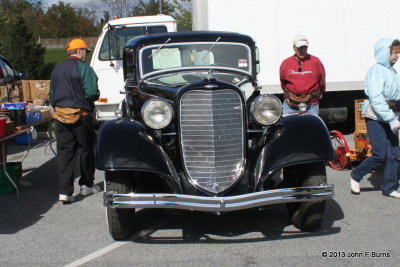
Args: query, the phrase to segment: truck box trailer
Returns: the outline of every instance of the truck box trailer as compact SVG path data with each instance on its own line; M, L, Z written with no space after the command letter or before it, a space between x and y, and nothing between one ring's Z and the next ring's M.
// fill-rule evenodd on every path
M261 70L258 76L259 84L264 92L282 95L279 78L279 68L282 61L294 53L292 46L294 37L299 34L305 34L309 39L310 43L308 53L318 57L323 62L326 72L327 90L320 104L320 116L327 122L345 122L350 125L354 125L354 99L365 97L363 83L366 72L375 62L373 48L378 39L387 37L400 38L400 29L398 25L398 11L400 7L400 1L392 0L379 1L375 0L354 0L350 1L342 0L329 1L311 0L296 1L290 0L192 0L193 30L233 31L249 35L255 40L259 49Z

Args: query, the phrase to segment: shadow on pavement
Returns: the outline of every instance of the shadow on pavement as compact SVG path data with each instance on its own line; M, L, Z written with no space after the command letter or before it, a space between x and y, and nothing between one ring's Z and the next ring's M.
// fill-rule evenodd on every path
M363 191L381 191L381 186L383 183L383 166L380 166L373 171L367 179L371 184L372 186L372 188L362 188Z
M326 212L322 228L312 232L302 232L296 229L292 230L285 230L286 227L292 225L285 206L281 204L264 207L263 209L254 209L238 211L226 213L220 215L202 212L193 212L177 210L170 214L162 210L154 209L141 210L136 213L135 219L137 232L146 232L150 233L146 235L135 235L131 238L134 242L145 243L159 243L163 244L176 243L233 243L256 242L280 239L289 239L337 234L341 231L341 227L333 227L334 222L344 218L343 211L335 200L330 200L326 202ZM152 235L152 233L165 229L175 229L182 230L182 237L172 236L174 237ZM165 225L150 227L156 224L160 221L166 221ZM251 233L262 233L256 237L249 237L248 234L255 235Z
M18 199L16 194L0 194L0 234L14 234L34 224L41 219L44 214L57 202L58 193L58 189L56 160L53 158L39 167L34 169L29 173L25 175L21 178L19 187L20 193L20 199Z
M55 155L55 151L56 147L54 140L38 139L33 141L35 142L31 144L31 150L37 148L45 148L45 151L46 155ZM10 141L10 145L7 148L7 155L9 156L13 156L13 155L25 152L28 149L29 145L21 144L22 145L17 145L13 142L15 141Z

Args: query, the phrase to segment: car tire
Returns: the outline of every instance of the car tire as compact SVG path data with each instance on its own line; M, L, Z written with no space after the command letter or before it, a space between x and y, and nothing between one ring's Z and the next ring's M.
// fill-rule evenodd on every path
M284 177L283 183L280 188L287 188L294 187L298 186L299 182L297 181L301 180L301 176L300 169L302 169L298 166L291 166L283 169L283 179ZM287 211L290 217L290 219L297 210L298 210L300 203L298 202L292 202L286 204Z
M313 231L321 227L325 212L325 208L326 200L318 200L316 201L311 201L292 203L287 203L287 209L292 222L295 227L302 231ZM293 186L307 187L308 186L316 186L327 183L325 166L323 162L317 163L307 164L289 168L288 172L293 175L295 175L295 179L293 179Z
M124 209L112 208L106 207L106 213L109 232L114 240L123 240L129 238L134 232L134 227L135 209ZM106 183L105 181L106 191L114 191L120 193L129 193L133 191L133 187L131 178L129 172L117 172L105 171Z

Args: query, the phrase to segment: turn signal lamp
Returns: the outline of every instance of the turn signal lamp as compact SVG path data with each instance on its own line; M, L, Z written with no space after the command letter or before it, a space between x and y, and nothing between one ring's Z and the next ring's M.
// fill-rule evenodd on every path
M103 103L107 103L108 101L108 99L106 98L100 98L96 101Z

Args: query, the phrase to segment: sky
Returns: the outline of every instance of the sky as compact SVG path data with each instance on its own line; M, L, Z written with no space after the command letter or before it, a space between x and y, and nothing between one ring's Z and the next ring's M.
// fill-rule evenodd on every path
M42 2L44 5L44 7L49 7L53 4L56 4L61 1L66 3L70 3L72 6L81 7L86 8L84 7L91 8L93 7L93 5L87 5L91 2L94 2L99 9L101 9L101 4L103 3L99 0L42 0ZM182 5L184 7L190 10L191 6L191 4L187 2L183 2ZM99 11L98 14L99 17L102 17L103 13L102 11ZM138 0L132 0L135 5L135 2L138 2Z
M88 0L61 0L62 1L66 3L70 3L71 5L78 6L86 6L86 4L90 1ZM46 3L50 6L50 5L58 3L60 0L44 0L42 1ZM97 2L101 2L102 1L98 0Z
M72 5L81 7L85 7L90 0L42 0L42 1L50 6L59 2L60 1L62 1L66 3L70 3ZM99 0L93 0L96 2L101 3L101 1ZM185 3L184 6L189 4Z
M71 5L75 5L82 6L86 5L86 4L91 1L89 0L42 0L42 1L47 3L51 5L51 4L55 4L59 2L60 1L68 3L71 3ZM100 2L98 3L102 2L99 0L95 0L95 2Z

